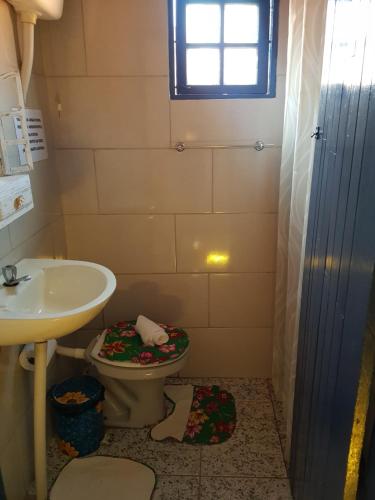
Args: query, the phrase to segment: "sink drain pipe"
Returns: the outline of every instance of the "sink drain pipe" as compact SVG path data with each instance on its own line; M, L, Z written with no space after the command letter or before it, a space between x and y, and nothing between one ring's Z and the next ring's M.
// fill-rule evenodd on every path
M62 356L63 356L76 359L86 359L85 353L87 349L81 348L79 348L65 347L58 344L56 348L56 353Z

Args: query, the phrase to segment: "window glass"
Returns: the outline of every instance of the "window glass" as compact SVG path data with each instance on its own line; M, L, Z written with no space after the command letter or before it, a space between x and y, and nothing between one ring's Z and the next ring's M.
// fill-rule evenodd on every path
M226 48L224 51L224 85L257 85L258 61L258 50L255 48Z
M219 4L188 4L186 7L186 43L216 43L220 42L221 22L221 10Z
M242 4L225 4L224 11L224 43L257 43L259 35L259 9L257 5L252 4L248 5Z
M187 50L187 85L218 85L220 82L220 53L219 49L203 48L192 48Z

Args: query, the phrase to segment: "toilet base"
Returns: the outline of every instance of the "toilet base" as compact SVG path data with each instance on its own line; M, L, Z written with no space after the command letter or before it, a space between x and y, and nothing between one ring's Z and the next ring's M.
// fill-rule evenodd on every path
M122 380L109 377L98 374L98 378L105 388L105 399L103 407L105 421L105 425L111 427L140 428L155 424L164 419L166 415L166 408L164 394L164 390L165 378L161 378L146 380Z

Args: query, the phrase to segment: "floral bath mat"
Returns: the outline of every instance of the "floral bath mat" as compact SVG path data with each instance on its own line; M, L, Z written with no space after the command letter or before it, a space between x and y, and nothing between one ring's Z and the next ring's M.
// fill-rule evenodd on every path
M236 423L236 414L235 401L233 395L227 391L223 390L218 385L208 386L177 385L164 387L167 397L175 403L174 411L166 419L152 429L151 434L152 438L159 441L171 437L183 442L191 444L216 444L223 443L231 437L235 429Z

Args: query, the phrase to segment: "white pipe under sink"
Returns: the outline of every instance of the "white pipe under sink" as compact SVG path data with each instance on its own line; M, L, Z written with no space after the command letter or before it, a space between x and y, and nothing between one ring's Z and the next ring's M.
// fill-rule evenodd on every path
M58 344L56 348L56 353L63 356L72 358L77 359L85 359L85 355L86 349L82 348L79 348L65 347Z

